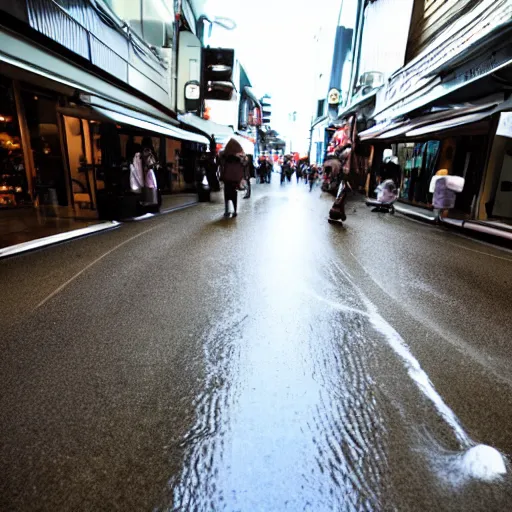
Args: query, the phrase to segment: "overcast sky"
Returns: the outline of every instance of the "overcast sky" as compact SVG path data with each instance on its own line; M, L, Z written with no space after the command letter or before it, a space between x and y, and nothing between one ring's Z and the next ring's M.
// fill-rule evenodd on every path
M250 2L246 0L198 0L197 4L205 4L204 10L209 17L224 16L233 19L237 24L237 28L231 32L218 27L213 29L210 45L236 48L240 60L247 72L257 95L271 94L273 107L273 125L281 134L288 130L288 113L298 111L298 130L307 139L312 112L313 90L313 72L314 52L313 37L320 27L330 27L329 30L335 30L337 22L340 0L261 0Z

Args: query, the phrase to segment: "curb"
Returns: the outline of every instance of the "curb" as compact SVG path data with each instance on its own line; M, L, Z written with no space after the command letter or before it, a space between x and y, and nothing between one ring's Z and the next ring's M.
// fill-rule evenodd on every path
M154 214L149 213L138 217L123 219L120 221L107 221L83 228L60 233L10 246L4 248L0 248L0 260L6 258L54 245L75 239L92 235L98 233L115 229L127 222L135 222L149 219L198 205L198 201L174 207L171 207Z
M508 240L512 241L512 231L503 230L498 228L494 228L489 226L469 221L464 221L462 227L465 229L467 229L481 233L498 237Z
M394 206L395 210L400 213L406 216L409 216L416 217L429 222L434 223L436 222L436 218L432 216L427 215L420 212L412 211L407 209L400 206L395 203Z
M6 258L42 248L71 240L88 236L96 233L116 229L122 224L116 221L108 221L83 228L69 231L25 242L0 249L0 259Z
M512 230L501 229L487 225L477 221L468 221L459 219L447 218L440 218L439 223L451 227L478 232L479 233L485 234L512 241ZM413 217L430 222L432 224L438 223L437 219L433 217L423 214L420 212L413 211L400 207L395 204L395 210L405 216Z

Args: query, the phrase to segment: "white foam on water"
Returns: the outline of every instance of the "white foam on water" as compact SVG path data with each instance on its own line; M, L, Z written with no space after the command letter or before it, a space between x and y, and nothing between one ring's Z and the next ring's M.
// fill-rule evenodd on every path
M428 376L412 353L400 334L379 314L376 307L365 295L346 272L337 266L344 277L358 294L366 307L366 311L361 311L323 298L314 293L310 292L314 297L341 311L365 315L376 331L383 335L392 349L402 360L410 377L425 396L432 402L438 413L450 427L464 451L451 458L450 462L451 470L458 474L456 481L468 477L486 481L492 481L507 473L504 457L499 451L492 447L483 444L477 445L472 441L464 430L455 414L448 406L436 390Z
M480 444L471 448L464 453L461 459L461 465L468 476L485 481L492 481L499 475L504 475L507 471L503 457L499 451L490 446Z

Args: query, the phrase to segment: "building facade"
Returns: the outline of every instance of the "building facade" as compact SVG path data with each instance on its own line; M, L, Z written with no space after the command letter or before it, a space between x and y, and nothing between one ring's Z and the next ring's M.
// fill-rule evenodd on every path
M512 83L512 49L510 36L512 28L512 2L508 0L449 1L433 0L368 0L359 2L358 23L354 39L354 56L351 73L351 85L347 99L338 105L337 128L348 130L352 148L352 171L360 177L366 176L366 186L370 193L378 177L384 150L391 149L401 166L400 200L430 209L432 200L429 190L430 179L440 168L465 178L464 190L458 195L453 217L462 220L512 222L511 173L509 151L510 87ZM333 140L331 151L336 152L336 144Z
M131 2L116 0L27 0L19 3L0 0L0 37L0 145L1 153L0 214L4 226L30 223L30 219L41 216L47 219L88 219L129 217L147 209L158 210L162 194L195 188L194 168L197 157L209 147L210 140L205 133L178 120L176 111L177 97L177 36L187 24L173 2L162 0L135 0ZM151 191L133 187L131 169L134 155L149 148L158 164L153 167L156 183Z

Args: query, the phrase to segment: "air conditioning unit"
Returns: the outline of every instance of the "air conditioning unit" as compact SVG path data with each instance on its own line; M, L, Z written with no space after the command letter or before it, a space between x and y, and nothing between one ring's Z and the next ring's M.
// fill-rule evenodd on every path
M381 72L373 71L371 72L365 72L360 76L359 81L358 87L363 88L375 88L379 87L384 84L384 74Z

